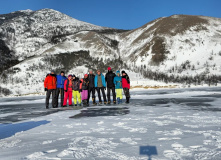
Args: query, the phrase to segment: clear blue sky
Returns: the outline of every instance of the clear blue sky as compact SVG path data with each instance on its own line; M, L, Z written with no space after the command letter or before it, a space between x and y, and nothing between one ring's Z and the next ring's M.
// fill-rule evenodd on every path
M85 21L94 24L98 25L122 29L133 29L142 26L148 22L160 17L173 15L174 14L202 15L207 16L217 17L221 18L221 0L1 0L0 10L0 14L3 14L19 10L31 9L32 10L38 10L44 8L49 8L57 10L79 20Z

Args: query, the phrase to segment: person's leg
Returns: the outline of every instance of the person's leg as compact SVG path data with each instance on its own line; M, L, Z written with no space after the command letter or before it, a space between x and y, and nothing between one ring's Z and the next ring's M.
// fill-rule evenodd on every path
M126 98L126 88L123 88L123 91Z
M122 90L123 89L119 89L119 93L120 103L122 103L122 97L123 99Z
M122 89L124 90L124 93L126 97L126 103L129 103L130 94L129 93L129 89L127 88Z
M74 91L73 89L73 94L74 104L77 105L77 92L79 91Z
M78 90L77 92L76 90L78 101L78 103L81 104L81 95Z
M52 107L54 108L58 107L56 105L56 89L53 89L52 92Z
M99 101L100 102L102 102L100 92L101 88L98 87L97 90Z
M63 106L66 106L67 104L68 92L65 92L64 97Z
M84 101L85 100L84 91L83 89L81 93L82 101Z
M87 101L87 96L88 92L85 92L88 90L82 90L81 94L82 92L82 100L84 105L86 105Z
M104 89L105 88L101 88L102 93L104 102L106 103L107 102L106 95Z
M89 103L90 98L90 94L92 90L93 89L89 87L88 92L88 97L87 95L88 99L87 97L87 103Z
M116 103L116 96L115 87L112 87L113 100L114 103Z
M88 90L85 90L85 99L88 99Z
M107 95L108 103L110 103L110 89L111 88L107 87Z
M46 103L45 101L46 105L46 109L50 108L49 107L49 101L51 93L51 90L48 90L46 94Z
M123 97L122 93L122 89L119 89L119 98L122 99Z
M72 104L72 91L68 91L69 101L69 106L73 105Z
M60 90L61 102L60 101L61 104L61 108L63 106L64 96L64 88L61 88Z
M58 101L60 90L60 88L57 88L56 91L55 106L58 107Z
M95 88L92 88L92 98L93 104L96 104L95 93Z
M116 89L116 96L118 104L120 103L119 93L119 89Z

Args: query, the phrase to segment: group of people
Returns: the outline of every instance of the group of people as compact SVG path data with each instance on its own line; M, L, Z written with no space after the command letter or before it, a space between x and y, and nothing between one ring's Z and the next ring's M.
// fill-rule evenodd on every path
M84 106L89 106L90 95L92 94L92 99L93 105L97 105L96 101L95 92L97 91L98 98L99 100L99 104L102 104L101 92L102 93L103 99L104 104L111 104L111 91L113 98L113 104L119 103L118 104L122 103L122 99L123 97L122 92L124 92L126 99L126 103L129 103L130 97L130 80L128 74L124 71L121 72L116 70L116 74L112 71L111 67L108 67L108 71L105 76L98 69L96 75L93 74L93 70L89 70L89 74L84 74L84 78L80 79L74 75L69 75L66 78L64 71L61 71L60 75L56 75L54 71L47 75L44 82L44 87L46 92L46 108L49 109L49 99L52 94L52 107L57 109L58 105L59 94L61 99L61 107L67 107L67 101L69 102L69 106L77 106L78 104L80 107L82 102ZM105 92L105 91L107 88L107 98ZM72 102L72 97L74 101L74 105Z

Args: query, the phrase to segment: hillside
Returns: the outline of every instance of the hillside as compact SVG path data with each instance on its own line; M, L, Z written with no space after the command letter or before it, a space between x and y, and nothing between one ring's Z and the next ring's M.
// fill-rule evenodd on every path
M35 93L43 92L43 87L42 83L46 74L54 69L57 73L61 70L81 76L90 68L106 70L107 66L111 66L114 70L123 68L139 74L139 77L132 77L137 80L144 77L158 81L171 82L200 85L207 83L214 85L217 84L221 74L220 62L221 58L221 19L209 17L182 15L176 15L160 18L146 24L139 28L128 31L98 26L77 20L57 11L49 9L42 9L44 10L32 11L28 10L24 11L19 11L3 15L0 15L0 62L1 66L0 95Z

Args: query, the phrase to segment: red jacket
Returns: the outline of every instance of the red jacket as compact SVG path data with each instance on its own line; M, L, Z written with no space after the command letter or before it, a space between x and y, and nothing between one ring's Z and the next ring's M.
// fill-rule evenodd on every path
M64 83L64 90L67 91L72 91L72 80L66 79Z
M130 80L128 75L124 76L122 76L122 88L126 88L130 89Z
M50 74L45 78L44 85L44 87L48 89L56 89L56 77Z

